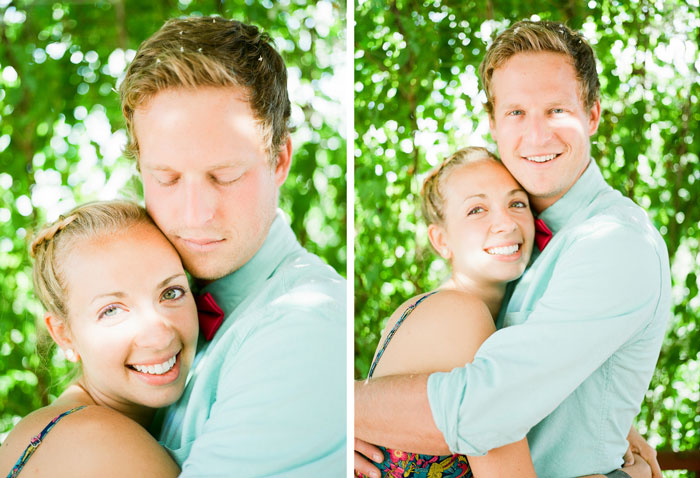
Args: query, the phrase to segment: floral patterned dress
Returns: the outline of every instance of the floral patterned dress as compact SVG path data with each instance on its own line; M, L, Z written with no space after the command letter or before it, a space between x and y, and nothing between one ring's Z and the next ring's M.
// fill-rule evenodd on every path
M382 474L382 477L399 478L472 478L472 473L466 456L457 454L440 456L407 453L399 450L380 447L384 455L383 462L376 464ZM383 354L392 338L400 326L415 308L424 300L438 291L435 291L422 296L405 310L385 339L374 360L369 371L368 378L371 378L379 360Z

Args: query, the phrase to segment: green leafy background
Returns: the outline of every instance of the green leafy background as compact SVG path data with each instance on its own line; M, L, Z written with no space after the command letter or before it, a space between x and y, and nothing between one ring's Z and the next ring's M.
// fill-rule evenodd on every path
M545 1L359 1L355 13L354 81L355 125L354 151L355 171L355 378L365 378L382 329L391 312L409 296L436 287L447 274L445 264L430 250L425 227L419 218L420 185L428 169L462 145L491 145L481 89L476 72L486 49L496 34L518 19L533 18L563 21L589 38L598 58L603 112L599 131L593 138L592 156L597 159L607 181L646 209L668 244L673 273L673 306L671 322L656 371L639 416L638 427L658 449L690 450L700 448L700 343L698 281L698 230L700 218L700 190L699 143L693 135L700 130L700 55L700 14L697 0L623 1L602 0L557 2ZM667 472L669 476L693 476L680 472Z
M40 323L43 312L32 292L28 243L37 226L83 201L112 198L119 194L141 199L141 188L132 164L120 154L126 139L116 86L138 45L171 17L215 14L255 24L271 35L288 66L290 97L293 104L292 119L294 152L292 169L281 194L281 207L289 216L302 244L345 276L346 266L346 128L340 84L347 75L345 3L337 1L286 0L276 1L148 1L134 0L46 2L0 0L0 442L20 417L48 403L64 388L68 371L62 356L50 347L51 342Z

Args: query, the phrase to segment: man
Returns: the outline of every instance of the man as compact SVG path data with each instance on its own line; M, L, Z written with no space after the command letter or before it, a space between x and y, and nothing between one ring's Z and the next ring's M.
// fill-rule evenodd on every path
M285 64L266 35L253 26L216 17L171 20L141 45L121 85L122 106L129 133L127 151L138 161L148 211L178 251L185 266L205 295L197 302L213 320L201 322L200 343L192 373L182 398L165 412L153 430L181 467L183 476L282 476L286 477L339 476L345 471L345 281L333 270L300 246L277 209L279 190L290 169L292 147L287 126L290 113Z
M517 284L497 321L500 330L483 343L472 363L447 373L407 377L389 377L355 385L356 437L364 441L421 453L479 455L527 436L535 468L539 477L566 477L609 472L620 467L627 445L625 439L650 381L658 355L670 309L670 274L666 246L642 209L608 186L590 155L590 136L595 133L600 119L599 87L593 51L583 38L558 22L518 22L494 40L479 70L486 93L491 132L504 164L530 194L532 207L554 235ZM362 441L355 445L360 451L368 449Z

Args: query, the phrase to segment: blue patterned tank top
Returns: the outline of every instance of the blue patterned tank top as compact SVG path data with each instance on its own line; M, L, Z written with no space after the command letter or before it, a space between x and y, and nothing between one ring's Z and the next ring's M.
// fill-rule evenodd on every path
M55 417L37 436L33 437L27 447L7 476L7 478L13 478L17 477L29 459L40 445L48 432L64 417L72 413L81 410L87 406L80 406L71 409Z
M380 447L384 456L383 462L376 464L383 477L398 478L473 478L466 456L459 454L439 456L403 452L399 450ZM381 347L378 351L369 371L368 378L372 377L379 360L398 329L414 309L427 298L439 291L434 291L424 295L406 309L388 334Z

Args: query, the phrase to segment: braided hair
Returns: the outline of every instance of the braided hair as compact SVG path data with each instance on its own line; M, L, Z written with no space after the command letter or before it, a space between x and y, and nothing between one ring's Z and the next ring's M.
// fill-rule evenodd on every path
M444 194L444 185L452 172L459 167L466 164L486 160L491 160L500 163L500 159L483 147L465 147L460 149L444 160L428 174L424 180L421 192L422 198L421 210L426 224L442 224L445 219L445 206L446 200Z
M88 203L79 206L52 223L45 225L36 235L30 246L30 254L34 258L33 277L35 293L47 311L62 318L67 318L68 312L65 299L67 290L62 267L63 260L75 247L78 242L120 232L139 224L154 224L144 208L132 202L117 200Z

